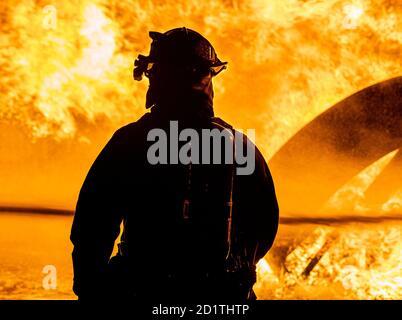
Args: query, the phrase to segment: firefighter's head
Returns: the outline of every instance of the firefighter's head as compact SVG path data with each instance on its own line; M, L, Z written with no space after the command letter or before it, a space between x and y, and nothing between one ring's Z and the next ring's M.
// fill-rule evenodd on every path
M154 32L149 33L152 40L150 53L149 56L139 55L135 63L133 74L135 80L141 80L143 75L149 78L150 85L147 95L146 107L149 108L155 105L161 104L188 103L200 102L208 104L212 107L213 90L212 87L212 78L225 69L227 63L219 60L214 49L208 40L195 31L183 27L170 30L164 33Z

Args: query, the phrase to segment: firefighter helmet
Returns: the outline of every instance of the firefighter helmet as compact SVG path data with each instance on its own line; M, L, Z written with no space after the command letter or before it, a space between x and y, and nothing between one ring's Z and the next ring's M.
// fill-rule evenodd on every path
M218 57L213 47L210 42L197 32L184 27L182 28L176 28L163 33L151 31L149 34L152 40L150 53L149 56L139 55L135 63L135 68L133 74L135 80L141 80L144 73L147 77L154 64L164 63L176 66L186 66L208 68L214 76L226 68L227 62L222 62Z

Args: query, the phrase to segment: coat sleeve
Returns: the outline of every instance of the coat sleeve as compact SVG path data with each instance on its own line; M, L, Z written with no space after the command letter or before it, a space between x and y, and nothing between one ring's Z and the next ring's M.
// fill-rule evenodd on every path
M101 295L106 286L107 264L114 247L114 243L120 232L120 225L123 219L120 199L122 174L121 163L121 138L118 130L98 156L89 171L81 189L76 207L70 238L74 246L72 254L74 273L74 281L73 290L79 298L97 295Z
M279 221L279 209L273 179L267 164L260 151L256 148L256 166L255 177L254 175L256 189L255 198L255 211L256 217L255 230L258 240L258 244L256 252L256 261L264 257L265 255L272 246L277 233Z
M255 166L253 172L249 175L242 175L238 176L234 191L234 222L237 226L248 250L248 255L255 263L262 259L271 247L277 234L279 218L279 209L273 180L267 164L257 147L253 144L245 137L246 143L251 144L255 152Z

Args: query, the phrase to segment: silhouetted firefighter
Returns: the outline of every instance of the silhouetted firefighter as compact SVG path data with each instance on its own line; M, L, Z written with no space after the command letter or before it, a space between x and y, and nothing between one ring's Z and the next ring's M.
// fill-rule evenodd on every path
M178 129L191 128L200 133L205 129L216 129L230 133L230 142L236 147L236 131L221 119L214 117L212 78L226 67L226 63L219 60L212 45L197 32L184 28L177 28L164 33L150 32L152 42L149 56L139 56L135 63L134 78L139 81L145 73L150 83L146 98L146 107L152 109L139 120L118 130L104 148L92 166L81 189L71 233L71 240L73 244L74 291L80 299L160 299L191 300L197 302L203 300L242 300L255 298L252 287L256 280L255 265L266 253L273 243L278 228L278 208L273 182L267 165L258 149L243 135L240 144L245 151L250 144L255 154L254 170L249 174L238 175L235 171L236 161L206 164L195 161L184 163L177 161L177 151L174 147L176 138L169 130L173 121L177 121ZM163 161L163 144L159 151L160 163L151 165L148 154L155 141L149 141L149 132L155 128L167 131L166 147L169 163ZM217 149L213 145L209 150L200 150L201 158L210 160L219 152L227 150L220 145ZM117 256L110 258L122 222L124 227ZM179 140L180 147L187 144Z

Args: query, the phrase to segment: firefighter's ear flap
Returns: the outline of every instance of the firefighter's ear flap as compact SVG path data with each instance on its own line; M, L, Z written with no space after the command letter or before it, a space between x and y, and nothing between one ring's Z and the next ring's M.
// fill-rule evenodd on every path
M152 40L158 40L162 38L165 35L159 32L151 31L150 30L149 35Z

